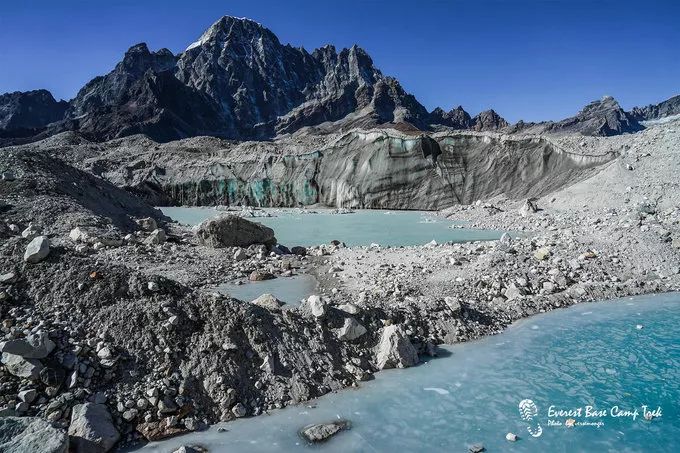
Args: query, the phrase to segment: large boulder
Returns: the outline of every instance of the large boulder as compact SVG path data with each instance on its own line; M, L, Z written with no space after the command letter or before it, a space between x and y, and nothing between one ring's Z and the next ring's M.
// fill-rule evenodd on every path
M71 421L68 432L71 442L73 450L77 453L105 453L112 449L121 436L115 427L107 406L103 404L86 403L75 405L72 410Z
M417 351L401 328L396 325L389 325L384 328L382 333L380 342L377 348L377 366L380 369L393 368L403 368L416 365L419 361Z
M329 423L314 424L303 427L299 432L302 437L309 442L314 443L324 442L341 431L350 429L351 425L349 421L345 420L337 420Z
M277 242L273 230L261 224L253 222L232 214L229 214L206 220L199 225L196 232L199 242L204 245L216 248L239 246L237 247L246 247L255 244L263 244L269 246L274 246Z
M6 368L9 373L17 377L35 380L39 379L40 373L43 369L43 365L39 360L33 359L28 359L24 358L19 355L3 352L1 358L1 362Z
M40 262L48 256L50 252L50 246L49 239L45 236L38 236L33 239L28 245L25 251L24 258L25 262L34 264Z
M24 338L9 340L0 344L0 352L18 355L24 358L33 359L42 359L48 356L55 347L55 343L50 339L47 333L43 331L41 331L31 334Z
M36 417L0 417L0 452L7 453L32 453L36 452L49 453L67 453L69 446L69 439L65 432L52 426L51 424L44 420Z

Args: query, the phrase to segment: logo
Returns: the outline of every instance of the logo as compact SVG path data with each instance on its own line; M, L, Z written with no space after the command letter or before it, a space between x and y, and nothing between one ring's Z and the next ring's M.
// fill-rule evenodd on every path
M535 403L530 399L525 399L519 402L519 408L520 416L525 422L529 422L529 425L527 425L527 429L529 433L532 437L541 437L543 430L540 423L534 421L538 414L538 409Z

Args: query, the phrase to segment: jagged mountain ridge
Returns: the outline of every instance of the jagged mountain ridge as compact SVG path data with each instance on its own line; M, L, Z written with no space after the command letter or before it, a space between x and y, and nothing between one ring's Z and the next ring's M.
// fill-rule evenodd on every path
M592 103L575 116L559 122L521 123L511 126L492 109L472 117L460 106L448 112L438 108L429 112L393 78L383 75L366 52L357 46L339 51L330 45L308 52L304 49L281 44L275 34L255 21L225 16L216 22L182 53L175 55L167 48L153 52L143 43L131 47L112 71L87 83L69 103L56 101L47 90L0 95L0 137L29 137L33 140L74 129L90 140L100 141L141 133L161 142L187 137L206 135L240 140L251 139L267 139L331 121L334 129L367 128L394 122L397 128L423 130L442 127L461 130L523 132L580 133L587 135L612 135L640 130L640 121L680 112L680 96L658 104L625 112L611 97Z

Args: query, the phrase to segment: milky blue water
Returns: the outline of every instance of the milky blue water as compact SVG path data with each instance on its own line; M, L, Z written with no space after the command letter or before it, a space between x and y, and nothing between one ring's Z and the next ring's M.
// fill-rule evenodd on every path
M204 444L213 452L298 452L313 451L336 452L465 452L473 443L483 443L488 452L679 452L680 446L680 293L623 299L618 301L580 305L527 319L513 325L502 334L477 341L445 348L443 356L411 369L384 371L357 390L346 390L317 399L316 408L292 407L252 419L242 419L222 425L229 431L221 433L215 429L145 446L144 451L167 452L183 444ZM297 430L307 424L332 420L340 417L350 419L354 426L321 446L308 447L297 435ZM537 406L538 414L531 424L540 423L543 430L541 437L530 436L518 410L519 401L530 398ZM577 424L602 422L603 426L549 426L549 419L564 423L567 417L548 417L550 405L562 410L582 408L583 417L573 417ZM616 405L622 410L641 410L642 405L661 408L662 416L647 422L641 414L634 420L630 417L612 417L610 410ZM606 412L605 416L585 418L586 405ZM521 438L513 444L504 439L507 432L515 433Z
M218 291L245 302L249 302L264 294L268 293L273 295L278 299L291 306L297 306L301 301L313 294L317 293L318 283L316 279L310 275L305 274L288 277L281 277L271 280L253 282L249 282L239 285L233 283L221 285L217 289Z
M375 243L385 246L401 246L422 245L434 240L440 243L449 241L462 242L481 240L497 240L503 232L458 228L450 228L456 224L449 220L435 217L428 213L413 211L358 210L351 214L332 214L330 210L320 209L317 214L302 214L296 209L264 209L274 217L258 217L249 219L273 228L279 243L289 246L310 246L328 243L332 240L339 240L350 246L368 245ZM207 219L224 213L213 208L191 207L161 207L162 213L177 221L189 225L195 225Z

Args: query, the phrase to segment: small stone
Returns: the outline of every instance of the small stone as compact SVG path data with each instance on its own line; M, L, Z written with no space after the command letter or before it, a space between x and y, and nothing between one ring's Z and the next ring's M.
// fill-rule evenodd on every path
M133 420L137 417L138 413L139 412L135 409L130 409L125 411L122 415L123 419L129 422Z
M89 233L79 227L76 227L70 231L69 236L70 239L75 242L86 243L90 243L93 239Z
M366 328L359 323L355 318L351 317L345 319L343 327L337 331L337 335L340 340L347 341L352 341L362 336L367 332Z
M34 389L27 389L29 390L20 391L18 395L18 398L22 401L29 404L33 402L37 396L37 391Z
M244 249L240 248L234 253L233 259L236 261L243 261L248 259L248 256Z
M249 280L252 281L262 281L274 279L276 278L273 274L266 272L257 270L252 272L249 276Z
M481 453L487 450L485 448L482 444L473 444L469 449L470 453Z
M0 284L8 285L16 282L17 281L17 277L16 273L12 272L8 272L0 275Z
M241 403L239 401L231 410L234 416L238 418L241 418L247 415L247 410L245 406Z
M147 218L143 218L136 221L137 225L144 231L151 232L153 232L158 229L157 223L154 218L148 217Z
M158 284L158 283L151 281L147 283L147 287L149 291L156 292L158 292L160 288Z
M515 434L511 432L508 432L505 437L507 441L514 442L518 440L518 436Z
M319 295L311 295L307 300L311 313L315 318L319 318L323 317L326 313L326 306Z
M534 258L540 261L545 260L549 257L551 252L548 248L544 247L540 248L534 252Z
M280 308L284 303L279 300L271 294L263 294L256 299L251 302L253 304L269 310L280 310Z
M166 232L162 229L154 229L146 239L145 242L151 245L159 245L164 243L167 239Z

